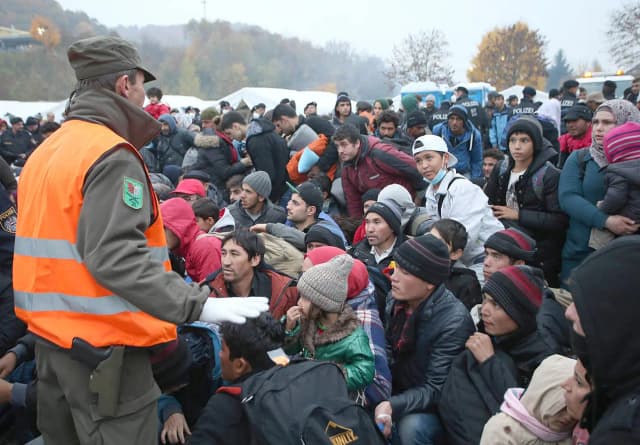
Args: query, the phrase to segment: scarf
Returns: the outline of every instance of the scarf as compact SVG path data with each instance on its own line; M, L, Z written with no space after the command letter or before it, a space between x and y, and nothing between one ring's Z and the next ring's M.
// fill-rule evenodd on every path
M520 401L521 396L524 392L524 388L510 388L505 392L504 401L499 409L517 421L532 434L538 438L546 442L558 442L565 439L569 436L569 431L564 433L553 431L530 414Z
M600 111L606 111L611 113L614 115L616 122L615 126L619 126L629 121L640 123L640 111L632 104L629 101L621 99L607 100L595 110L594 116ZM600 168L606 167L608 164L602 145L597 143L595 139L595 131L593 131L592 142L590 149L591 156Z

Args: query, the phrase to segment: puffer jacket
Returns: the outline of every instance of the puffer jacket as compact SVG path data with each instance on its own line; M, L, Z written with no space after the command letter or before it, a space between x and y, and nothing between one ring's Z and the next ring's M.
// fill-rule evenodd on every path
M195 136L194 141L194 145L197 150L197 162L190 168L193 170L201 170L207 172L211 178L211 182L219 192L224 192L226 187L225 182L232 176L238 174L244 174L247 170L244 164L240 162L232 142L223 132L209 130Z
M246 148L256 170L266 171L271 179L272 189L269 199L274 203L278 202L287 189L286 183L289 179L286 167L289 160L289 156L290 152L285 140L276 133L274 124L266 119L261 118L250 121L247 131Z
M348 390L353 391L364 390L373 380L375 372L374 358L369 345L368 337L350 306L346 306L336 322L319 333L315 321L311 327L304 322L301 326L297 326L285 342L287 353L293 354L300 352L304 357L333 362L339 365L344 372Z
M537 330L527 335L516 333L500 337L492 337L495 354L481 364L477 362L470 350L466 349L454 360L441 393L439 412L448 435L449 443L453 445L466 445L479 443L484 426L491 416L498 412L507 388L518 387L526 387L534 371L543 360L555 352L544 340Z
M417 169L413 157L372 136L360 136L360 150L358 155L351 161L344 164L342 171L342 183L347 205L349 217L361 218L363 205L361 197L367 190L374 188L381 189L390 184L399 184L406 188L413 197L416 189L423 189L427 186Z
M169 114L163 114L158 120L167 124L170 129L168 135L160 134L155 142L153 151L157 160L159 171L163 170L165 166L172 165L182 166L183 160L187 150L193 146L194 140L194 135L183 128L178 128L174 117Z
M274 319L278 320L286 313L288 309L296 304L298 300L298 294L296 286L296 281L290 277L279 273L273 269L268 267L258 269L254 269L254 274L262 274L266 279L267 284L265 288L254 290L259 291L259 295L269 298L269 310ZM211 291L210 297L222 298L230 297L221 268L206 278L206 284L210 287Z
M474 331L473 321L466 308L444 285L440 285L414 312L414 347L410 350L400 352L392 342L390 335L390 327L397 301L389 297L386 310L387 328L387 338L393 382L392 396L390 400L395 419L407 414L421 412L435 412L440 398L440 392L446 380L452 362L464 349L465 342Z
M180 239L180 244L172 253L184 258L187 273L193 281L199 282L221 267L221 240L214 236L209 236L199 229L191 205L185 200L181 198L173 198L161 203L161 212L164 226L176 235Z
M598 205L601 210L610 215L622 215L636 221L640 221L640 159L638 160L632 160L608 165L606 171L606 192L602 202Z
M406 240L405 236L403 234L396 239L393 250L391 252L388 256L380 260L380 262L376 262L375 256L371 252L372 247L366 237L350 249L348 253L353 257L363 262L366 266L377 267L382 272L388 267L392 260L396 249Z
M548 161L556 156L556 152L551 147L545 140L546 146L535 149L533 161L515 185L515 190L519 208L519 217L516 223L518 227L525 231L537 241L537 257L546 279L551 287L559 287L559 276L561 265L561 251L565 236L565 231L568 225L568 217L560 207L558 196L558 186L560 171L550 164L545 167ZM491 205L505 206L510 174L514 164L513 159L509 158L496 165L484 189ZM536 171L546 167L542 180L542 199L538 198L533 184ZM508 224L512 221L502 221ZM507 163L505 169L503 163Z

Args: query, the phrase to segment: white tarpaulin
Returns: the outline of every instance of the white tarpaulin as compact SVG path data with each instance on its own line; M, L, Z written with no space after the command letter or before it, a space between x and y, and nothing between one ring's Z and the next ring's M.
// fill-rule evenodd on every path
M228 101L235 109L242 101L250 108L259 103L264 103L267 109L271 109L278 105L283 98L296 101L296 109L299 114L302 114L305 105L311 102L317 102L317 111L319 115L330 114L334 111L337 95L334 93L319 91L300 91L287 89L271 88L261 88L245 87L218 100L217 102L224 100ZM355 102L352 100L352 108L355 112Z
M504 97L506 101L510 95L516 95L520 100L522 97L522 91L524 88L524 86L519 85L515 85L500 92ZM546 102L548 99L548 93L537 89L537 93L533 100L535 101Z
M46 117L46 113L55 109L61 107L60 113L56 113L56 119L61 120L61 113L67 100L60 102L54 102L36 101L32 102L14 101L0 101L0 118L8 120L7 112L14 116L20 117L25 121L30 116L34 116L39 113L41 114L43 118Z

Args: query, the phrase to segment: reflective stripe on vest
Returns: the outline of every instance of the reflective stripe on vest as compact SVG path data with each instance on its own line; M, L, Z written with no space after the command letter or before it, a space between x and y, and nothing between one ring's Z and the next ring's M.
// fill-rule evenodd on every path
M60 259L74 260L78 262L83 262L77 250L76 245L64 240L56 240L19 237L16 237L14 249L15 254L40 258ZM169 260L168 249L165 247L149 247L152 261L164 262Z
M68 121L35 151L21 174L18 195L22 205L18 217L14 259L14 287L16 316L26 322L31 332L63 348L69 348L74 337L79 337L96 347L115 345L146 347L176 339L176 326L155 318L142 310L96 281L80 256L76 244L79 218L84 198L83 192L86 176L96 162L115 147L131 150L144 167L144 162L136 149L105 126L77 120ZM151 199L152 221L145 232L147 261L160 262L165 270L171 270L159 205L147 174L147 186Z

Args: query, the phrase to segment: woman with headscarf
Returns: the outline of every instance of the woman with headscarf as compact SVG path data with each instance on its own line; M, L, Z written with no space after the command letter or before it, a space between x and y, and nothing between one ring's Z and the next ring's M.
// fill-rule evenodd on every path
M592 122L592 143L590 147L573 152L566 161L561 174L558 189L560 207L569 215L569 227L562 252L562 263L561 278L564 287L572 270L594 250L589 247L589 240L592 228L601 229L605 228L617 235L631 234L637 231L640 225L621 215L607 215L595 205L605 196L605 175L604 170L608 163L602 144L604 137L610 130L627 122L640 122L640 111L629 102L624 100L610 100L605 102L596 109Z

